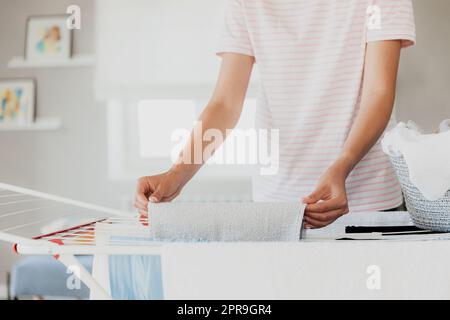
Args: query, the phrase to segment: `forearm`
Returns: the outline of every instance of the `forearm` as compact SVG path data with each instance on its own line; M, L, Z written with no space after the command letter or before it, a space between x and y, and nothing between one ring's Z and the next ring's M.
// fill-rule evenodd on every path
M386 92L373 94L365 97L362 103L360 111L356 118L342 151L335 165L340 167L345 177L351 172L356 165L371 149L382 135L390 119L393 110L394 98L395 94L393 90Z
M392 113L395 96L396 82L400 56L401 45L400 41L393 40L369 43L366 52L363 87L360 109L351 129L340 156L333 166L339 169L338 171L346 178L359 161L365 156L378 140L384 131L388 123Z
M197 123L192 131L188 141L180 154L178 161L172 166L171 170L180 174L185 183L191 179L209 158L212 153L205 152L207 147L214 152L222 145L227 135L236 125L239 119L242 110L242 106L227 106L220 102L210 102L200 116ZM205 133L212 129L224 138L217 140L213 139L205 139Z

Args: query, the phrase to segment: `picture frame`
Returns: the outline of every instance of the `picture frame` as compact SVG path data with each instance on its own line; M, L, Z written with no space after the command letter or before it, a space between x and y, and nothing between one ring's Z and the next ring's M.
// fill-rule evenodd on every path
M66 26L68 15L63 14L61 15L37 15L28 17L26 25L25 50L25 59L35 61L55 61L67 60L72 57L73 37L73 31Z
M21 125L25 125L33 123L35 119L36 107L36 81L33 79L0 79L0 126Z

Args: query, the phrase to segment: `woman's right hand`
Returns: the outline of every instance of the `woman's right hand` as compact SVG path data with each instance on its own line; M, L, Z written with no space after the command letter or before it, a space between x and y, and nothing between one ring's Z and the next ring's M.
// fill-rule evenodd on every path
M141 215L147 216L148 212L148 203L169 202L179 195L185 183L183 177L178 173L173 171L169 171L162 174L142 177L138 179L137 187L134 206L138 209Z

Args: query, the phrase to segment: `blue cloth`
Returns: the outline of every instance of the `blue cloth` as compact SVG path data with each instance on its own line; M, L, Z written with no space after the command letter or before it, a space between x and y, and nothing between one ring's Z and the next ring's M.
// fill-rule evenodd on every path
M163 292L161 272L161 260L160 256L153 256L149 255L141 256L119 255L109 256L109 271L111 295L114 299L123 300L158 300L163 299ZM113 241L118 240L120 246L120 241L133 241L151 244L154 240L150 238L117 236L110 239Z
M123 300L158 300L163 299L163 293L161 273L161 260L159 256L134 256L125 255L121 256L109 256L109 270L111 295L114 299Z

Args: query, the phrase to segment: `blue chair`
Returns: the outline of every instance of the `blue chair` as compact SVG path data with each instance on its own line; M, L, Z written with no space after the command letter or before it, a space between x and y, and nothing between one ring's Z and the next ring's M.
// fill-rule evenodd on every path
M71 273L67 273L66 267L61 263L50 256L27 256L16 263L12 268L9 279L9 297L12 299L17 299L24 296L56 297L58 298L89 299L89 290L83 283L79 289L69 289L66 284L69 277L74 275ZM92 270L93 256L77 256L79 261L88 271Z

